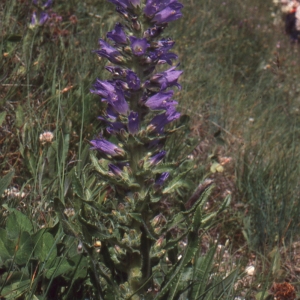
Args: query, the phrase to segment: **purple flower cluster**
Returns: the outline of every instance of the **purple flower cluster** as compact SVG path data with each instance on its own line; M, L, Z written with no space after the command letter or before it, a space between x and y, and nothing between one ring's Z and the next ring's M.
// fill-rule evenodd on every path
M44 1L33 0L33 1L34 6L38 7L41 10L38 14L35 10L32 14L31 18L30 27L33 28L36 26L40 26L44 25L49 18L49 14L44 10L51 8L53 2L52 0L48 0Z
M172 67L173 62L178 56L170 51L174 45L174 41L168 38L158 38L169 22L176 20L182 16L181 10L183 5L176 0L108 0L116 5L116 9L124 18L126 24L117 23L112 31L106 33L107 41L99 39L100 49L95 51L100 57L105 58L111 63L105 68L113 75L111 80L97 80L94 84L91 92L100 96L102 101L107 105L105 116L98 117L106 125L106 129L109 134L117 135L124 131L138 139L146 134L151 137L148 144L151 144L155 154L149 158L149 166L156 166L164 157L167 151L161 151L161 144L156 139L166 134L166 125L179 118L181 114L176 111L177 102L172 99L174 94L173 87L181 88L178 81L182 71L176 70L177 65ZM124 144L124 150L102 138L91 141L92 149L96 149L103 154L113 157L126 154L127 148ZM172 66L164 71L155 74L156 67L162 64L168 64ZM168 173L163 173L156 184L159 185L168 178ZM110 165L110 172L118 174L118 170ZM152 145L157 145L156 149Z
M31 16L30 28L34 28L37 26L41 26L45 24L46 22L51 24L50 25L50 26L54 26L54 25L59 23L62 21L62 17L51 10L53 4L53 0L33 0L32 2L34 6L38 9L38 11L34 11Z

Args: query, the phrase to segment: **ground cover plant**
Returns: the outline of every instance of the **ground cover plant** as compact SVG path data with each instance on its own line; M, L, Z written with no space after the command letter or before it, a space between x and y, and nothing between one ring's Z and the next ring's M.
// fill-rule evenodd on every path
M118 123L110 119L103 85L120 84L123 65L107 67L114 77L105 70L108 58L117 64L119 56L99 51L101 58L93 51L99 49L98 38L107 52L114 44L123 43L122 32L138 37L124 45L126 56L135 58L125 67L139 75L143 70L136 71L139 53L131 54L133 42L142 43L143 35L137 35L141 19L126 19L138 2L118 8L121 15L116 13L114 5L128 1L71 1L67 3L56 1L12 1L0 4L1 42L0 100L1 227L0 256L1 296L7 299L144 299L235 299L296 298L299 278L296 267L298 251L299 197L298 184L299 86L298 81L299 55L297 46L291 48L279 25L273 27L269 4L258 1L231 2L197 1L184 1L183 17L163 29L164 45L171 45L172 40L177 41L172 50L179 55L180 66L166 72L175 74L176 81L159 81L168 69L157 65L154 78L148 73L141 82L149 80L145 87L148 99L158 92L174 110L173 95L178 103L174 116L182 115L160 132L159 138L153 131L155 114L168 114L167 104L150 101L143 107L124 110L124 102L117 112ZM125 97L130 102L128 94L141 93L135 75L131 73ZM124 150L130 158L105 152L104 144ZM147 214L141 212L143 204L137 194L148 194ZM160 164L148 163L158 154L165 157ZM163 84L177 84L177 78L182 88L163 89ZM150 266L140 261L150 253ZM140 148L139 158L131 148ZM90 151L91 146L100 149L99 153ZM139 114L139 125L136 118L132 111ZM106 100L100 103L98 93ZM151 150L144 147L153 142ZM185 71L179 80L179 70ZM197 297L187 295L197 293Z

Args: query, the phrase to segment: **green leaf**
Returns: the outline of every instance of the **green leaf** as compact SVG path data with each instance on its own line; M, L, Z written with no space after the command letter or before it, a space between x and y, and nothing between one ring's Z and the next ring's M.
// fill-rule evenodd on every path
M195 261L195 264L193 270L194 271L193 276L193 283L190 296L189 298L192 299L198 299L204 292L206 288L207 281L209 278L211 274L212 263L213 263L216 250L216 246L215 246L209 249L205 256L198 256Z
M181 173L174 178L163 191L162 193L164 194L173 192L177 187L184 186L186 184L184 180L185 176L192 170L190 169L186 171Z
M102 167L95 155L91 152L90 156L92 163L96 170L98 172L103 175L107 175L107 171L103 168Z
M85 278L87 275L87 266L88 262L86 257L85 257L81 254L76 255L78 256L72 257L72 259L61 258L57 258L56 261L55 266L47 270L45 275L48 279L57 277L63 275L66 277L77 279L80 278Z
M48 269L45 274L45 277L48 279L57 277L63 274L65 274L71 271L72 270L72 266L66 258L61 258L57 257L56 262L54 267Z
M18 42L22 40L22 35L20 34L7 34L5 35L4 35L2 39L5 41L12 42Z
M16 110L16 126L19 127L23 126L24 124L24 113L22 105L18 105L18 106Z
M50 233L46 232L46 229L41 229L33 236L33 240L35 244L34 252L34 256L39 259L39 261L43 262L46 260L50 261L54 259L57 255L57 251L55 243L55 239L53 237Z
M27 166L27 167L33 176L35 176L37 171L37 160L32 151L26 146L24 149L24 154L25 162Z
M58 162L63 165L66 161L67 155L68 155L69 145L70 136L67 132L66 134L63 134L59 135L57 147L58 149Z
M158 299L162 299L167 292L173 289L173 285L179 280L180 280L180 274L183 270L183 269L194 257L199 248L199 240L198 233L190 232L188 238L188 243L186 247L185 251L178 265L175 270L172 269L169 276L166 277L167 281L162 283L161 289L159 293L154 299L156 300Z
M7 245L7 235L5 230L1 228L0 231L0 259L4 262L8 259L12 258L12 254L14 253L10 253L10 252L6 245Z
M30 220L27 216L23 214L19 211L15 209L9 209L10 213L8 217L6 227L7 233L9 238L14 239L16 239L23 231L30 233L32 232L33 228L32 224Z
M4 287L1 293L1 296L5 297L5 299L10 300L14 300L19 299L20 296L28 289L29 289L31 280L29 279L27 280L25 280L16 282Z
M32 256L33 252L33 245L31 237L29 233L25 231L21 233L20 238L18 241L18 246L17 244L16 249L15 262L20 265L25 264L29 261Z
M95 225L88 223L82 216L78 215L78 219L79 221L82 225L83 229L83 233L85 232L89 235L97 237L99 237L101 241L101 239L106 239L113 238L113 235L105 234L102 233L100 228Z
M14 171L12 171L10 172L0 179L0 198L1 196L4 192L7 187L8 187L12 180L14 175Z
M1 127L6 117L6 111L4 111L0 113L0 125Z
M72 178L72 184L74 191L78 197L82 198L80 199L85 199L84 189L76 172L74 172Z
M192 229L194 232L198 232L199 229L201 225L202 219L202 209L201 205L199 205L200 203L200 201L193 216L192 221L192 225L193 225Z

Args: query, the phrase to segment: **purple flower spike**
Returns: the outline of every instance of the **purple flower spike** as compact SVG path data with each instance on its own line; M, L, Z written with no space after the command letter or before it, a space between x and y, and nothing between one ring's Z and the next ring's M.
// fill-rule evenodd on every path
M135 91L140 89L141 85L140 79L138 77L133 71L129 70L128 70L126 78L128 85L130 89L135 90Z
M98 139L94 140L91 140L90 142L92 146L91 149L94 150L94 149L99 151L107 155L113 156L124 156L125 153L124 150L118 147L114 144L104 139Z
M151 28L147 29L144 33L144 37L149 38L149 37L153 38L157 37L163 30L164 28L163 26L159 26L155 25Z
M175 101L169 101L169 100L173 95L174 92L173 91L170 91L166 92L161 92L156 94L148 99L145 104L148 107L152 110L156 110L167 109L171 106L173 105L173 106L177 105L177 102Z
M183 16L180 10L183 6L183 5L179 3L174 2L172 3L164 9L157 13L152 20L158 24L168 23L168 22L176 20Z
M162 160L165 156L167 152L166 151L162 151L153 156L149 159L150 165L156 165L162 161Z
M146 38L140 39L137 38L133 36L132 36L128 38L130 38L131 46L132 51L134 55L139 56L143 55L145 54L147 49L149 46L149 45Z
M175 85L176 86L180 89L181 89L181 85L177 83L179 76L184 72L182 71L175 70L176 67L173 67L168 70L160 73L158 73L151 77L150 82L152 83L156 83L160 86L160 90L164 90L167 88Z
M158 23L156 24L161 24L168 23L168 22L176 20L182 16L181 9L184 6L176 0L163 0L165 1L157 0L148 0L144 9L144 11L145 15L152 19L152 21Z
M113 175L120 176L122 175L122 170L118 167L116 165L110 164L108 166L110 171Z
M137 112L131 112L128 117L128 130L132 135L136 134L139 130L139 117Z
M119 89L117 89L116 92L117 97L115 98L108 99L108 103L111 104L116 111L121 114L127 114L127 113L129 109L128 103L126 101L123 91Z
M105 40L100 39L99 42L101 49L95 51L99 56L107 58L107 59L113 63L118 64L124 62L124 59L119 51L114 48L104 41Z
M111 122L106 119L107 118L102 117L98 117L98 119L104 121L107 125L107 126L106 130L111 134L119 133L121 129L125 129L125 125L121 122Z
M155 181L155 186L156 188L160 188L162 186L169 176L169 172L165 172L161 174L159 178Z
M127 72L126 73L126 69L121 68L117 66L106 66L105 69L107 69L111 74L112 72L113 76L119 76L123 77L126 76Z
M146 5L144 9L144 13L149 17L151 17L166 6L171 1L151 0L147 0Z
M103 97L102 101L109 103L115 111L116 111L120 114L126 114L129 108L125 98L124 95L123 91L118 88L116 88L113 84L108 81L102 81L98 79L97 80L95 84L94 83L95 90L91 90L92 93L97 94Z
M150 123L150 124L149 128L160 134L164 132L164 127L171 122L178 119L180 117L180 113L175 110L171 105L165 113L155 116Z
M93 85L95 88L95 90L91 90L92 93L102 96L104 99L105 100L111 95L115 93L115 89L114 85L113 85L108 81L104 81L97 79L95 84Z
M109 103L106 110L107 118L108 118L112 120L116 120L119 115Z
M127 44L127 37L124 31L123 30L123 26L119 23L117 23L113 31L107 33L107 38L108 38L114 41L115 43L120 44Z

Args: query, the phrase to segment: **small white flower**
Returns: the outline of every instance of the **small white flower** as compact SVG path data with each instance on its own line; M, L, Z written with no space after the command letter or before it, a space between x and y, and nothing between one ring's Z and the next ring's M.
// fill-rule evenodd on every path
M3 195L1 196L3 197L12 198L16 198L23 199L25 197L25 193L23 192L21 192L17 189L13 187L14 188L8 189L5 190Z
M46 144L47 143L51 143L54 137L53 133L49 131L45 131L44 133L40 134L39 139L42 145Z
M247 267L246 266L245 272L248 274L246 275L253 276L255 272L255 267L251 265Z

